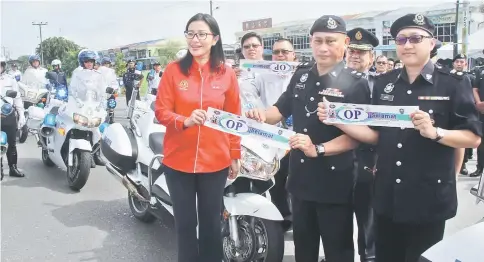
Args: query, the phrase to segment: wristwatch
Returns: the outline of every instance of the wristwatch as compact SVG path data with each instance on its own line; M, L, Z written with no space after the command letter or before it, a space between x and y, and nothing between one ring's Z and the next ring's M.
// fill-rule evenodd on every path
M445 133L444 135L444 130L438 127L436 129L436 135L437 135L435 139L432 139L432 141L437 142L441 140L444 137Z
M321 144L315 145L316 151L319 157L320 156L324 156L325 152L325 148L323 143Z

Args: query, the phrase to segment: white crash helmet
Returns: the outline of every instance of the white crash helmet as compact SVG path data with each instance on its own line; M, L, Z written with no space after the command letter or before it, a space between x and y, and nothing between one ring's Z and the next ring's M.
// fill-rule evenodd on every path
M187 52L188 52L187 49L181 49L183 50L179 50L176 54L177 55L175 55L177 59L181 59L186 56Z
M60 68L61 67L61 63L62 64L60 60L58 59L56 59L52 61L51 64L53 66L57 66L57 64Z

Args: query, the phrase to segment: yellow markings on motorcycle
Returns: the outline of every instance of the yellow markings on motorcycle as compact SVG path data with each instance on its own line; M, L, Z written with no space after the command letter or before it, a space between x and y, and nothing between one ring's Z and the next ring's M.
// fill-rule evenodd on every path
M58 132L60 135L65 136L65 129L63 128L58 128Z

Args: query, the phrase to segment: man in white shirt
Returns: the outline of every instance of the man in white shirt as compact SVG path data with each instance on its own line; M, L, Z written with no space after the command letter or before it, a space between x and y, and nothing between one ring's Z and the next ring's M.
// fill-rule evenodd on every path
M159 84L163 73L161 70L161 64L157 61L153 64L153 68L147 76L148 86L151 94L156 96Z

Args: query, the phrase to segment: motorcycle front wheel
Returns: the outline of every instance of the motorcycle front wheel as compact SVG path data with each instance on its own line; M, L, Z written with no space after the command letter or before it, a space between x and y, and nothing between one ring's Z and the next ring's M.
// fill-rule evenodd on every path
M27 125L25 125L17 131L18 142L21 143L23 143L27 140L28 136L28 129Z
M67 167L67 179L69 187L73 190L78 191L84 187L88 179L90 173L92 157L90 152L75 149L73 153L73 167Z
M241 216L237 220L240 245L236 248L233 241L229 233L223 236L223 244L224 262L279 262L283 260L284 252L284 235L279 221L273 221L255 217Z

